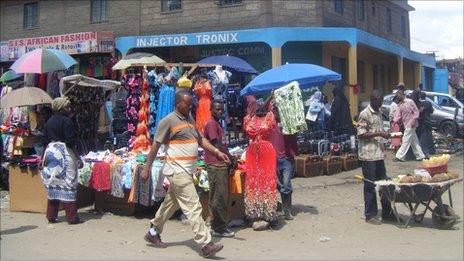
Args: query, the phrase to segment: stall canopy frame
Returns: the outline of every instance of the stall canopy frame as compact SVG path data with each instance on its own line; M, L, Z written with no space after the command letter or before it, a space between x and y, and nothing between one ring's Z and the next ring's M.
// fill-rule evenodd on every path
M111 91L116 89L121 86L121 82L110 80L100 80L78 74L64 77L60 80L59 86L61 96L65 96L71 90L75 87L78 86L99 88L103 88L106 91L110 90Z
M152 67L164 67L170 70L174 67L183 67L190 68L184 75L188 77L189 76L198 68L208 68L218 66L222 66L219 64L207 64L187 63L162 63L146 64L148 63L138 64L136 63L131 65L134 67L145 67L143 68Z

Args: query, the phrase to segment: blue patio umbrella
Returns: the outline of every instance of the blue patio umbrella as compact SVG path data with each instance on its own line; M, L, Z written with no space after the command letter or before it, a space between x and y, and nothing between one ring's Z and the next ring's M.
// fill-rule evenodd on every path
M203 59L196 63L199 64L216 64L221 65L232 71L238 72L239 73L254 74L258 74L259 72L254 69L251 65L242 59L234 56L226 55L223 55L219 56L211 56Z
M243 88L240 93L241 95L260 94L265 94L288 84L293 81L297 81L301 89L317 86L321 86L329 82L337 81L341 79L341 75L324 67L312 64L286 64L266 71L259 75Z

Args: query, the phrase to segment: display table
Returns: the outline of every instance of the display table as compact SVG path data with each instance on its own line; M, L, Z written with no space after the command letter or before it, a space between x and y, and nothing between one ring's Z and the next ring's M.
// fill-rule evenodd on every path
M45 188L41 180L39 169L23 168L22 170L19 166L11 165L9 167L9 183L10 205L10 211L14 212L18 211L23 212L27 212L46 213L47 207L47 196ZM93 203L94 199L94 191L83 186L79 185L77 189L76 202L78 206L85 206Z

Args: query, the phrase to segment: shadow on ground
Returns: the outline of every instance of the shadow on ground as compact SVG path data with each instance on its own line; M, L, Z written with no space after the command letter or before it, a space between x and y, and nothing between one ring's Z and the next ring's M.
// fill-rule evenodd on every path
M19 227L2 231L0 231L0 234L3 235L15 234L24 232L35 229L39 226L21 226Z

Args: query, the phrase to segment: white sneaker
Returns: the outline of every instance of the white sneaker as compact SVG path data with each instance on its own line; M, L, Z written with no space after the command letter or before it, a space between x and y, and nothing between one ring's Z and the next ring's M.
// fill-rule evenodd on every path
M230 230L226 228L226 229L222 230L224 231L219 232L215 231L216 230L211 229L211 235L214 237L234 237L235 233L235 232Z

